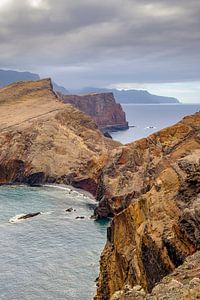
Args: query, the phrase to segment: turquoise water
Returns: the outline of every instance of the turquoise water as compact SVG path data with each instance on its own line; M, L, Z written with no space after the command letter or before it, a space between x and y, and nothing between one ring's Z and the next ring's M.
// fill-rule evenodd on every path
M99 257L105 243L107 223L100 223L90 219L93 212L95 202L90 198L74 192L69 194L69 190L50 187L34 188L22 186L2 186L0 189L0 235L1 239L0 248L0 300L26 300L47 299L55 300L60 299L79 300L91 300L95 292L95 280L98 275ZM10 219L18 214L33 212L39 211L45 213L30 219L14 223L9 223ZM72 206L76 211L68 213L64 210ZM78 216L84 216L86 219L74 219Z
M126 115L129 125L137 126L124 131L120 131L111 133L113 139L117 140L124 144L146 137L151 134L161 129L172 125L176 123L181 120L184 116L192 114L200 110L200 104L164 104L160 105L156 104L150 105L140 105L126 104L122 105Z

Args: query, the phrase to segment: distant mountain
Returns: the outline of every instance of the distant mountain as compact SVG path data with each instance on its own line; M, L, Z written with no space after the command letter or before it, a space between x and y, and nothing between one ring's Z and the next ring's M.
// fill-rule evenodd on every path
M69 92L71 93L82 94L107 92L111 92L114 94L116 101L122 104L128 103L139 104L150 104L175 103L180 103L178 102L180 101L175 98L171 97L160 96L151 94L147 91L143 90L132 90L134 89L128 90L123 90L111 89L101 88L87 87L89 88L84 88L80 90L72 91Z
M5 86L14 82L21 81L38 80L40 79L39 75L37 74L32 73L28 72L22 72L10 70L0 70L0 87L1 87Z
M29 72L23 72L11 70L4 70L0 69L0 87L3 87L9 84L11 84L18 81L35 81L40 79L40 76L37 74ZM63 94L69 94L69 90L68 92L64 87L58 85L54 82L53 81L53 86L54 90L62 93Z

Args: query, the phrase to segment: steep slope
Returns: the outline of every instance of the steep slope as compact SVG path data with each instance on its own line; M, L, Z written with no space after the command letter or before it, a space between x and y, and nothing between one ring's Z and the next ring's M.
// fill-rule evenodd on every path
M118 146L119 144L103 136L92 119L88 116L71 106L60 102L56 95L53 91L50 79L37 81L19 82L11 85L4 88L0 89L0 183L22 183L39 184L45 182L57 182L70 183L83 188L95 194L99 173L102 166L106 163L108 150Z
M175 269L173 273L163 278L160 283L155 286L150 294L146 293L142 287L138 285L132 288L127 285L122 291L118 291L113 295L112 300L155 300L159 299L172 300L194 300L199 299L200 291L200 252L198 251L192 255L188 257L182 265Z
M126 285L130 286L141 285L145 291L151 292L157 282L170 273L185 261L186 257L200 249L200 199L199 195L200 191L200 112L194 115L185 117L182 121L147 138L113 151L112 163L104 171L102 178L102 193L103 197L97 212L100 216L108 214L115 214L120 211L113 219L107 233L107 243L101 257L100 273L98 285L97 299L109 300L116 291L124 289Z
M176 98L172 97L160 96L152 94L147 91L143 90L136 90L132 89L126 90L111 89L105 88L99 88L89 87L81 90L77 90L76 92L77 94L90 93L113 93L118 103L125 104L125 103L140 104L149 104L170 103L179 103L179 102Z
M108 129L113 130L119 130L128 129L128 122L126 121L126 117L124 112L122 109L121 105L116 103L114 97L112 93L105 93L97 94L92 94L78 96L76 95L63 95L59 94L62 99L63 99L64 103L69 103L92 117L95 121L100 129L104 130Z

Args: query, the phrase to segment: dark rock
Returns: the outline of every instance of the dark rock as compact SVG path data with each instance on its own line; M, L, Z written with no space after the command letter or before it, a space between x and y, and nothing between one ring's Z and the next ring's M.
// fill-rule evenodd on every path
M26 219L34 217L41 214L40 212L35 212L37 213L30 213L23 216L19 217L19 220L24 219Z
M34 173L30 175L25 179L25 183L31 186L38 186L42 185L45 181L45 174L42 172L36 172L38 173Z
M84 219L86 217L82 216L77 216L76 219Z
M112 139L112 137L108 131L107 131L103 133L105 137Z
M69 208L64 211L69 212L70 212L74 211L72 207Z

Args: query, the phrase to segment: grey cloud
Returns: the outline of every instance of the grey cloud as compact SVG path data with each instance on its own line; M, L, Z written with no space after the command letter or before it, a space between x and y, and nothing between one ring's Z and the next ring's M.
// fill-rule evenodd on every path
M121 82L160 82L200 80L198 67L200 60L200 2L196 0L187 1L183 0L156 0L152 1L140 0L109 0L105 1L93 0L44 0L41 7L31 7L28 0L13 1L11 5L0 10L0 66L6 68L16 68L36 71L44 75L51 75L63 84L75 87L93 84L100 86Z

